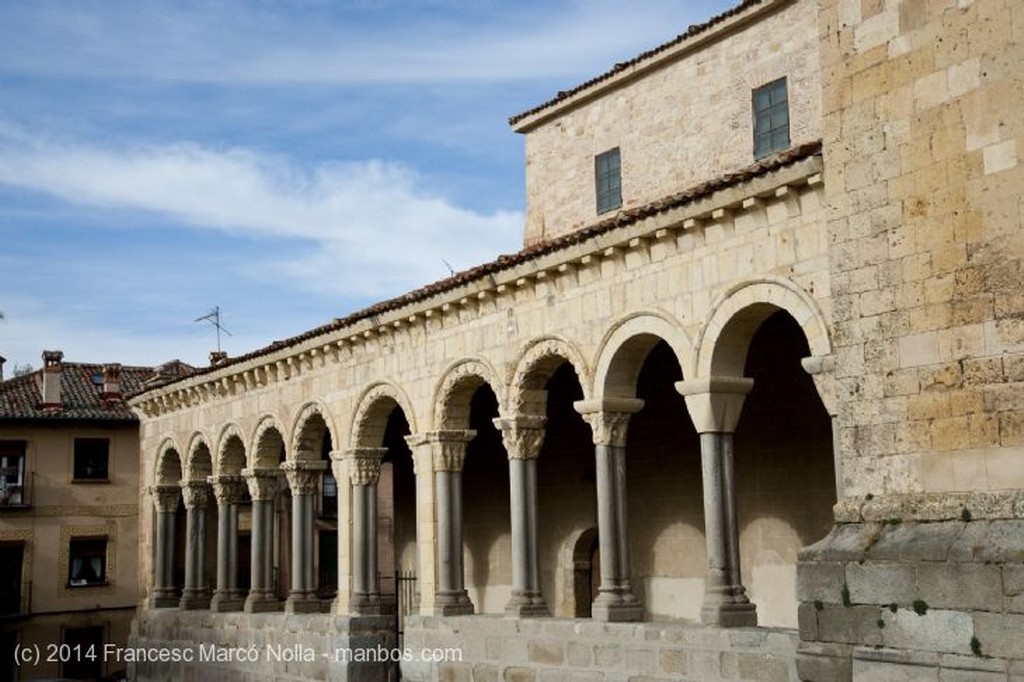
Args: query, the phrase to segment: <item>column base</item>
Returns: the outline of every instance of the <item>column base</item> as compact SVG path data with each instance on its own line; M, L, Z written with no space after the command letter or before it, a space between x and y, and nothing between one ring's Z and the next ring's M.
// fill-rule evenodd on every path
M179 602L179 608L182 610L204 610L209 608L211 601L210 593L204 589L194 589L186 588L183 592Z
M291 593L284 603L284 611L287 613L317 613L321 611L321 600L312 592Z
M210 602L210 610L216 612L224 612L241 611L245 601L244 596L233 593L227 593L215 591Z
M465 590L452 593L436 593L433 614L444 616L471 615L474 613L474 606Z
M247 613L255 613L276 612L281 610L282 604L280 600L275 596L269 593L256 593L250 592L244 603L243 610Z
M513 593L505 608L505 616L524 618L537 617L549 617L551 614L542 596L537 592L520 591L520 592L513 591Z
M750 602L740 603L718 602L720 603L705 603L701 610L701 622L705 625L711 627L729 628L744 627L753 627L757 625L756 605Z
M604 622L638 622L643 620L643 605L628 587L606 591L602 590L593 603L591 613L593 620Z
M149 604L150 608L179 608L181 597L175 590L160 590L153 593L149 599Z
M393 615L395 612L395 605L390 601L384 598L379 594L363 594L357 593L352 596L350 604L351 612L356 615Z

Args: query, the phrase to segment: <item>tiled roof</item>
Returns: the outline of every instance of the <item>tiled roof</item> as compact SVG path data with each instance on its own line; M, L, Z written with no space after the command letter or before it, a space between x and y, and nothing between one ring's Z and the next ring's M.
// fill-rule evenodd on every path
M699 24L690 25L686 31L673 39L650 50L646 51L627 61L618 63L608 71L568 90L559 91L555 97L529 110L509 118L509 124L513 125L526 118L555 105L612 77L625 70L649 59L683 42L709 30L718 24L754 6L762 4L765 0L744 0L737 5Z
M727 188L732 187L821 154L822 141L815 141L772 155L744 168L636 208L623 211L583 229L523 249L513 254L500 255L496 260L456 273L452 276L353 313L285 340L277 341L263 348L210 367L196 369L192 375L200 375L254 359L352 325L360 321L417 303L461 286L582 242L605 233L688 204ZM173 383L185 376L163 381L147 382L146 390Z
M61 407L41 408L42 396L43 369L38 370L0 382L0 420L48 419L75 420L137 421L137 417L128 406L126 399L143 391L145 382L161 377L167 380L179 378L193 369L177 360L157 368L123 366L120 373L121 399L105 399L101 397L103 387L102 380L94 381L95 376L103 377L104 365L66 362L62 363L61 380Z

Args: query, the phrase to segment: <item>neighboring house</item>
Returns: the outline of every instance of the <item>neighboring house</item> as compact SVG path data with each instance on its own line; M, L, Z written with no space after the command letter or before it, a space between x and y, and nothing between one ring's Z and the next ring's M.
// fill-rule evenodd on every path
M141 391L146 381L183 375L191 369L175 361L155 370L151 368L64 362L61 351L45 351L42 369L0 382L0 680L54 677L89 679L118 674L124 664L105 664L102 649L105 643L125 644L138 596L138 550L139 450L138 419L124 399ZM41 662L15 667L13 658L17 646L40 646Z

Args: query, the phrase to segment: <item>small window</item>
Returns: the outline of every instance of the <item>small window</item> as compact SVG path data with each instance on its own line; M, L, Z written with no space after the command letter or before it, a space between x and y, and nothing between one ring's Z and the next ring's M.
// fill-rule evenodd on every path
M109 439L101 438L75 438L74 443L74 480L79 481L109 481Z
M752 96L752 102L754 125L754 157L759 159L774 152L787 149L790 145L788 103L786 78L781 78L754 90Z
M24 441L0 441L0 507L11 506L21 506L27 504L24 485L25 477L25 453L26 445Z
M620 151L617 147L595 156L595 173L597 213L601 214L618 208L622 206L621 191L621 166Z
M70 540L68 575L68 585L74 587L106 584L106 570L107 538L75 538Z
M0 543L0 616L18 613L22 611L22 576L24 565L24 543Z
M321 513L324 518L337 518L337 504L338 494L337 483L333 475L330 471L325 471L321 480L322 489L321 508Z

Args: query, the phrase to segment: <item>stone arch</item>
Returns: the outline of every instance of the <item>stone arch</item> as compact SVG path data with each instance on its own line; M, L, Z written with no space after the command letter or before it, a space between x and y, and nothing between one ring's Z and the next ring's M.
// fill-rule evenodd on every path
M206 482L207 478L213 473L213 461L207 436L202 431L195 431L189 439L188 452L183 471L183 480Z
M468 428L471 399L476 389L485 384L489 385L497 398L499 413L505 413L504 386L497 382L498 375L490 365L481 359L471 358L456 362L446 370L435 393L434 412L434 422L437 429L461 429Z
M594 393L601 397L635 397L637 379L644 360L652 348L660 341L665 341L672 350L685 377L690 375L693 364L692 344L679 322L664 313L647 311L633 314L617 322L605 336L600 346L595 367Z
M787 312L803 330L813 357L827 357L832 351L828 326L818 305L810 294L788 279L780 278L763 278L744 282L732 287L712 306L710 314L697 339L696 377L724 376L743 377L747 352L754 333L770 315L780 310Z
M285 442L280 420L271 415L262 416L254 429L249 450L251 454L248 464L250 468L271 469L278 469L280 462L280 451Z
M417 433L414 415L411 402L403 391L393 384L385 382L379 382L372 385L365 390L358 401L351 428L351 446L356 447L380 447L384 439L388 417L396 406L402 409L412 433Z
M216 474L238 475L247 464L247 454L243 432L236 423L230 422L222 428L217 441L217 457L214 463L214 469Z
M325 433L331 433L333 443L338 441L338 434L329 411L324 405L314 400L304 405L298 412L293 425L290 447L287 454L289 460L306 459L319 460Z
M178 485L183 477L182 463L179 448L172 437L165 437L158 448L154 474L154 484L159 485Z
M599 582L600 561L598 549L598 530L595 526L571 534L567 547L572 559L568 563L571 567L572 608L571 613L573 618L590 618L592 602L596 595L595 584Z
M569 362L575 371L584 395L584 399L590 399L592 391L592 375L583 355L575 345L565 339L555 336L546 336L530 342L518 356L514 364L509 386L509 406L513 414L544 414L544 402L537 400L537 391L543 391L546 383L563 362Z

